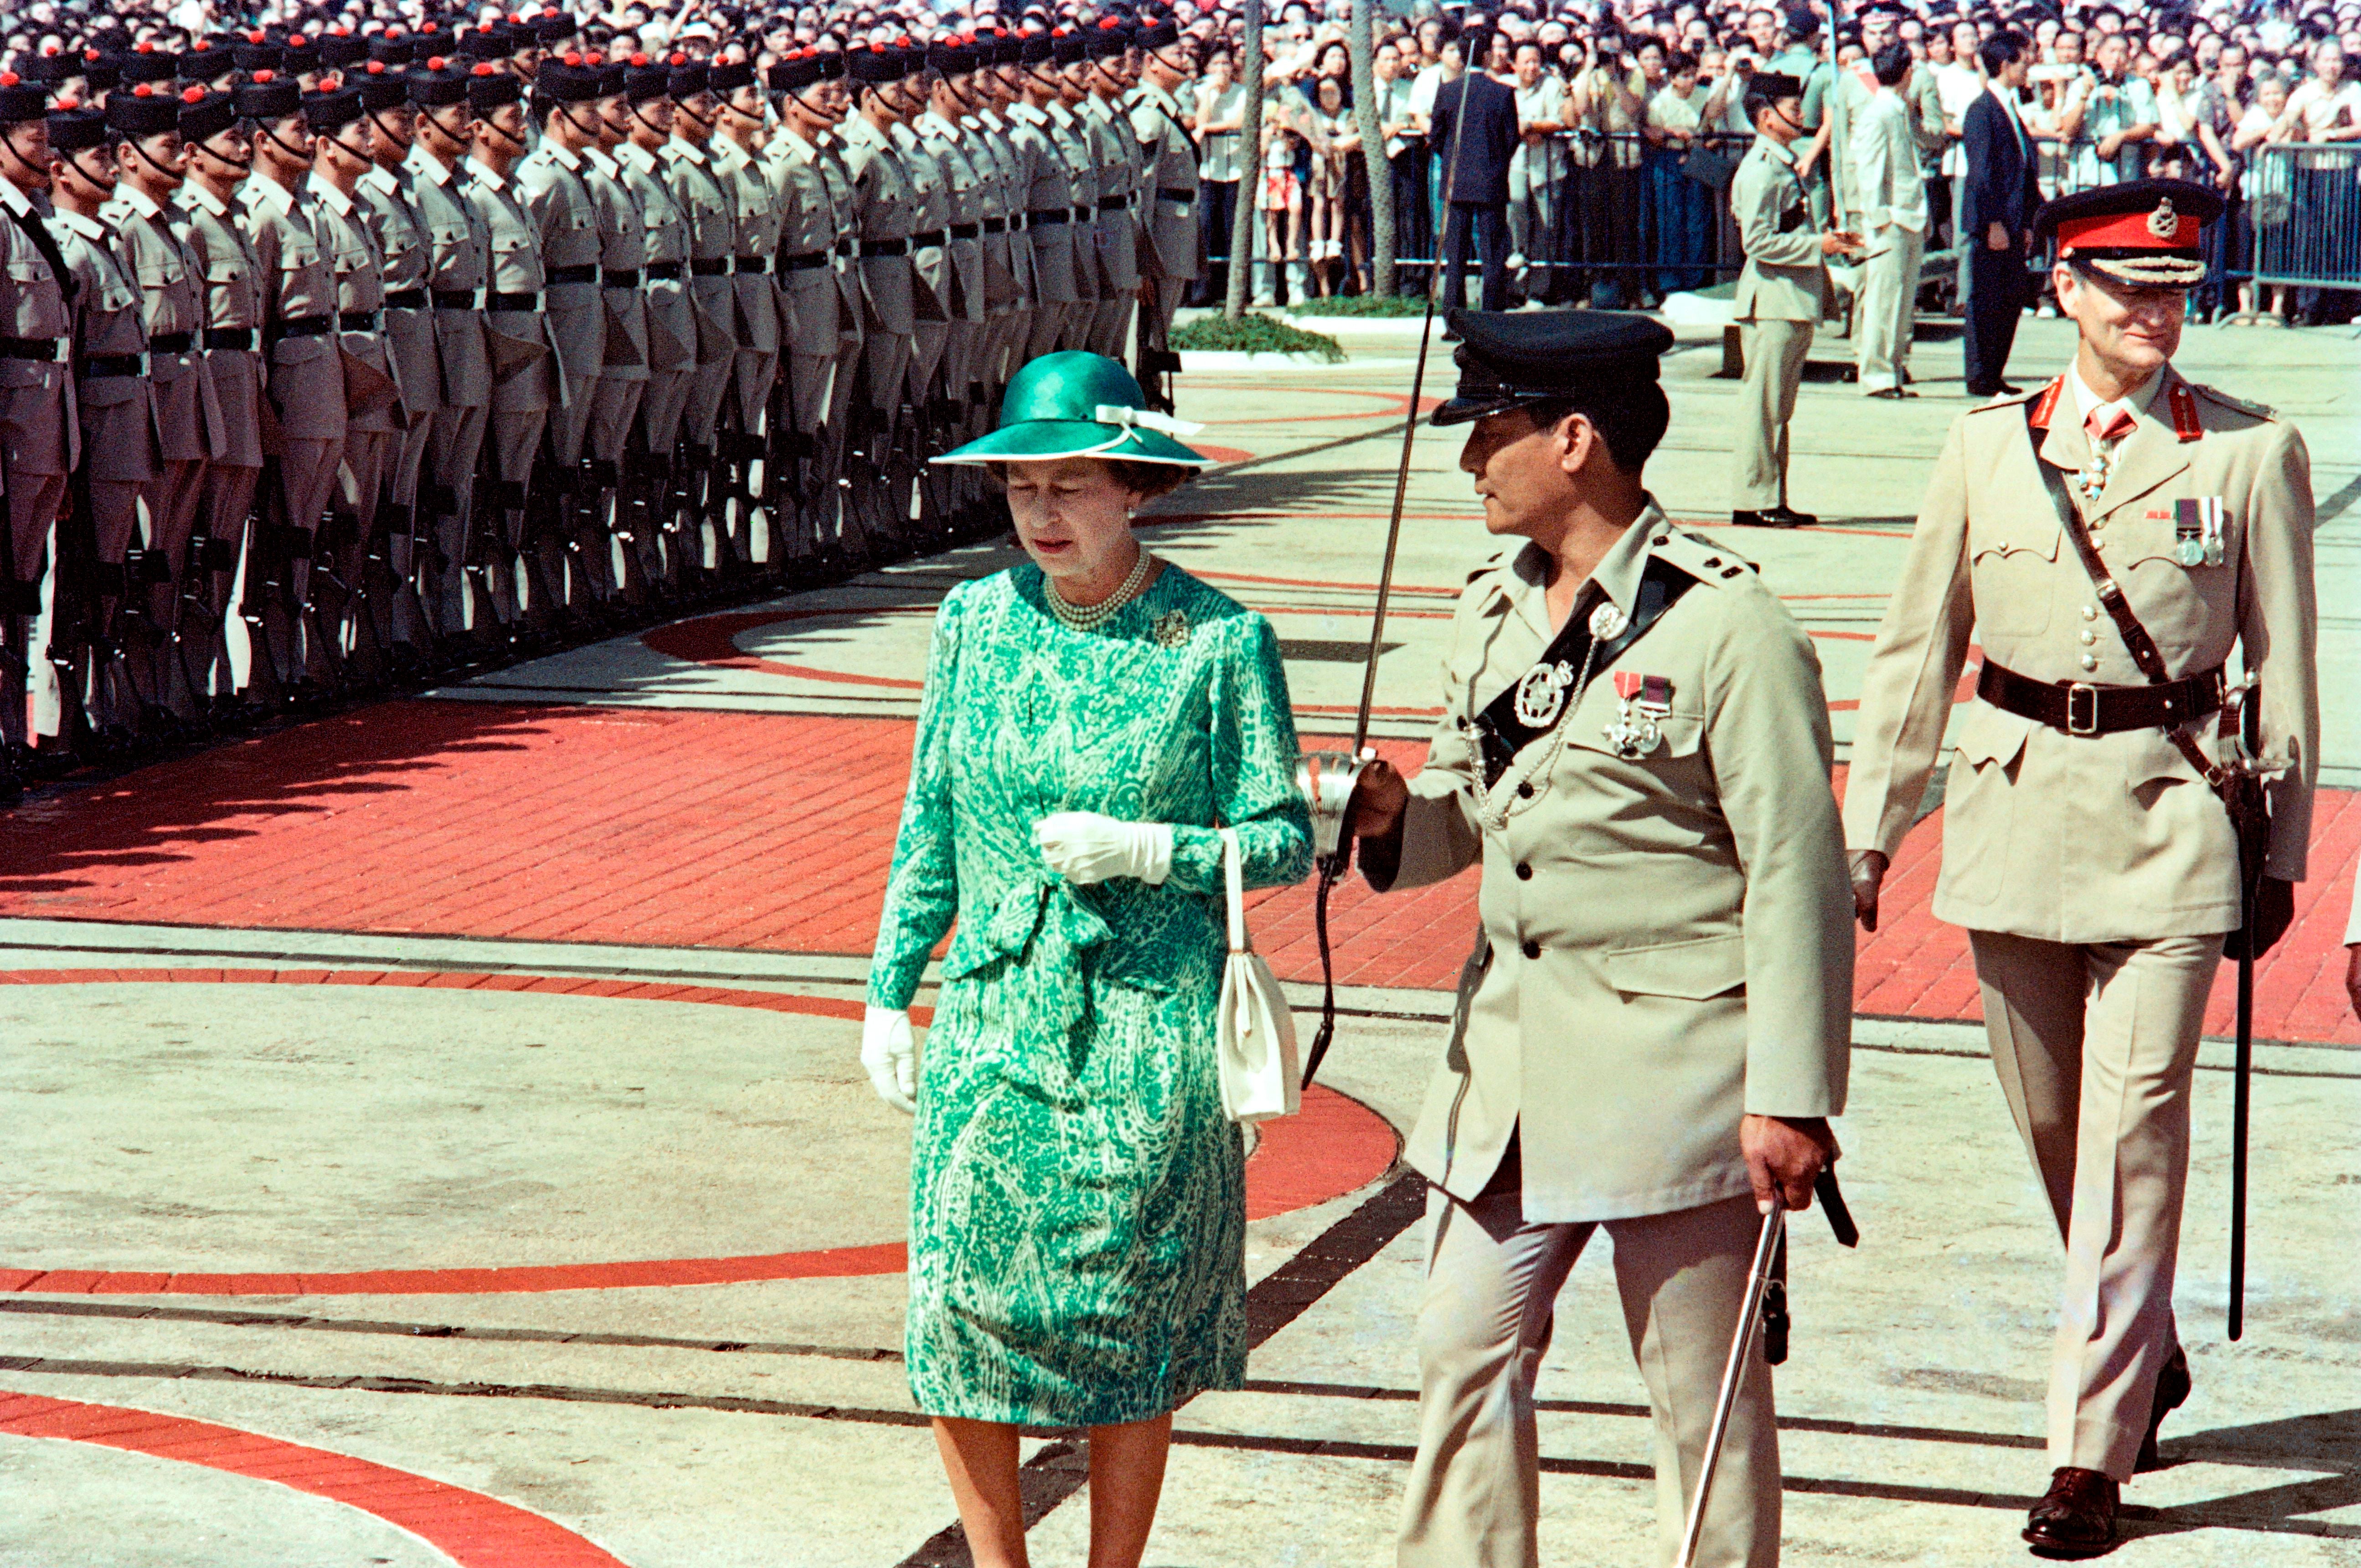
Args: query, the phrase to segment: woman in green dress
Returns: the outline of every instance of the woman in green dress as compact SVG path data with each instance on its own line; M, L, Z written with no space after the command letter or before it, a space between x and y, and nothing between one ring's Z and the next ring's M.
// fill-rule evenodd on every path
M1225 956L1222 826L1237 831L1247 886L1292 883L1309 870L1309 817L1292 781L1298 749L1277 641L1265 620L1145 550L1130 530L1131 512L1207 461L1165 433L1187 428L1150 412L1133 377L1104 356L1060 352L1028 363L1009 385L999 430L939 460L993 465L1030 563L951 590L935 622L912 769L872 971L862 1058L881 1095L915 1116L906 1357L915 1400L930 1416L976 1562L984 1568L1027 1563L1017 1472L1020 1425L1090 1428L1093 1568L1137 1565L1154 1516L1174 1409L1202 1390L1240 1388L1245 1369L1243 1142L1224 1113L1215 1064L1215 1017ZM932 948L956 925L921 1062L906 1014Z

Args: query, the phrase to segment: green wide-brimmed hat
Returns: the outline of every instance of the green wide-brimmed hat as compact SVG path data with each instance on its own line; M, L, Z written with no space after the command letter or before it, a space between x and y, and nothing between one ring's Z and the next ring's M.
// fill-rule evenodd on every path
M951 464L1049 460L1082 456L1199 467L1213 462L1173 438L1203 428L1150 410L1137 380L1116 360L1094 353L1070 351L1049 354L1027 363L1011 380L1004 399L998 429L932 461Z

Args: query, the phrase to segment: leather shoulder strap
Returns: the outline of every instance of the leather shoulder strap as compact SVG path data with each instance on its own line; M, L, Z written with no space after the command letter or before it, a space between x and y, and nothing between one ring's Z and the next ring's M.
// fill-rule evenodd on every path
M2159 649L2138 618L2098 554L2085 526L2068 492L2061 473L2038 456L2038 444L2033 441L2034 417L2032 403L2026 404L2028 442L2034 445L2034 463L2048 489L2068 539L2138 669L2153 684L2164 684L2170 678Z

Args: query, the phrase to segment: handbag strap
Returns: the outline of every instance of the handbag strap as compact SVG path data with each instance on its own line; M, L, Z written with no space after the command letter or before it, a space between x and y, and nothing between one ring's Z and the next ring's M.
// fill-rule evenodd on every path
M1224 857L1228 947L1233 955L1251 952L1251 947L1244 915L1242 855L1236 829L1224 826L1218 830L1224 848Z

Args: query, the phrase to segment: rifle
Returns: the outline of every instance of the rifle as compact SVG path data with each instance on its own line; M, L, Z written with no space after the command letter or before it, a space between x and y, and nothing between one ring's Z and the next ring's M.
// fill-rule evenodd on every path
M1422 329L1404 423L1386 543L1351 750L1346 752L1319 751L1305 753L1298 762L1297 783L1310 803L1316 871L1315 930L1324 975L1322 1019L1304 1067L1303 1087L1311 1085L1334 1037L1335 1013L1334 981L1328 924L1330 894L1349 866L1351 849L1345 820L1360 773L1376 754L1367 743L1391 580L1395 568L1433 325L1444 272L1439 258L1430 270ZM1463 148L1470 83L1477 69L1472 62L1462 76L1442 192L1447 218Z

